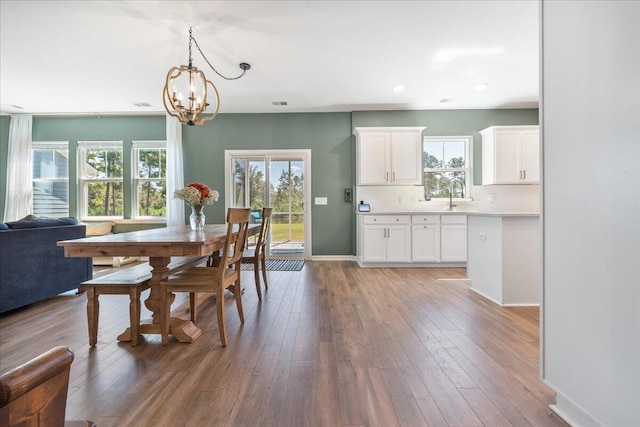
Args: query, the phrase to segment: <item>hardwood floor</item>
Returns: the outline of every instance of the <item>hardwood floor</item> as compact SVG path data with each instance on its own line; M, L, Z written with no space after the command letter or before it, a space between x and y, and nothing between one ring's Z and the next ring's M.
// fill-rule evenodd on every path
M463 269L363 269L351 262L307 262L301 272L268 272L270 287L259 304L251 271L243 271L245 325L240 324L233 299L225 297L230 345L221 348L213 299L202 302L198 314L202 337L190 345L173 340L163 347L158 336L145 336L136 348L115 339L128 325L128 296L101 296L98 346L91 350L88 344L85 295L64 295L0 317L0 372L4 372L58 345L70 346L75 353L68 394L66 419L91 419L101 426L316 426L567 426L548 408L555 396L538 378L538 308L502 308L469 290ZM172 313L183 316L188 310L187 294L178 294ZM143 307L142 319L150 313Z

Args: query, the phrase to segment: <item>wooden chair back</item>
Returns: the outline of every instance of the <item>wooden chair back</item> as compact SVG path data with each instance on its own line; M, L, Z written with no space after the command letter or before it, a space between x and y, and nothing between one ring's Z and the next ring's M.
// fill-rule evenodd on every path
M258 238L256 245L256 257L260 253L266 254L266 244L267 244L270 231L270 227L272 208L268 207L263 207L262 212L262 221L260 230Z
M240 270L240 263L246 240L249 221L250 208L229 208L227 214L226 220L228 224L227 233L224 246L222 250L222 256L220 268L220 274L224 276L224 270L231 267L237 263L236 269Z
M74 355L71 349L66 347L57 347L0 376L0 426L24 426L57 427L64 426L66 405L70 368Z

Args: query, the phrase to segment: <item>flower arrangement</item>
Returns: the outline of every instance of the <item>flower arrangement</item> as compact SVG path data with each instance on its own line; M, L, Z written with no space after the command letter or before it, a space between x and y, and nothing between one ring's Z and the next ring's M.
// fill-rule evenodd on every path
M197 182L192 182L182 189L174 191L174 197L185 201L190 206L193 208L200 208L206 204L212 204L219 200L219 194L217 190L212 190L205 184Z

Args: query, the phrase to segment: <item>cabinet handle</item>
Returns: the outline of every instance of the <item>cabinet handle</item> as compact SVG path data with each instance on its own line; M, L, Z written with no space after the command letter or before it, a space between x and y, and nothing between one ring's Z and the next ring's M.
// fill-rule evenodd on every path
M396 179L396 175L394 171L393 173L393 179L394 183Z
M523 180L526 180L526 170L524 170L523 173Z
M389 179L389 174L387 171L386 174L385 181L388 181Z

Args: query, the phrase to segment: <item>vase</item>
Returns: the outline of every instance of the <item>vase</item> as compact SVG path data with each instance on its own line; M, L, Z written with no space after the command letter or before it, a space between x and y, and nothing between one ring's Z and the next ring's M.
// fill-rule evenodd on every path
M192 212L190 216L190 225L192 230L197 231L201 231L204 229L205 221L205 216L203 212L203 206L192 206Z

